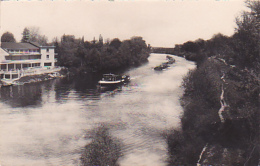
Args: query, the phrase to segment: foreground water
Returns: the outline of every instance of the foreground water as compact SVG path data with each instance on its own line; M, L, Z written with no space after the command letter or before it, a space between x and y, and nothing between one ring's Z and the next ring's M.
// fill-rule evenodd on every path
M179 57L174 57L177 61L170 68L162 72L156 72L152 68L165 61L166 54L151 54L148 63L138 68L132 69L124 73L130 75L132 79L129 84L116 89L101 92L96 89L97 78L89 78L78 80L59 79L45 82L25 85L21 86L5 87L1 88L0 99L0 165L4 166L37 165L80 165L80 154L85 145L91 141L88 137L88 132L103 124L107 125L112 136L121 140L123 144L122 148L124 156L118 160L121 166L155 166L166 165L167 151L167 146L162 135L163 131L171 128L178 127L182 110L179 103L179 98L182 93L180 86L184 75L196 65Z

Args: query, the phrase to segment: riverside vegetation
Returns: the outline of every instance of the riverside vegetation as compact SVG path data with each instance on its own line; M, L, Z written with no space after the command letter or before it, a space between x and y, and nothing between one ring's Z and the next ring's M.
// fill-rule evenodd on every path
M146 44L142 37L133 37L129 40L120 41L117 37L110 42L108 41L104 44L102 36L99 37L99 41L94 40L90 42L88 41L84 41L84 38L80 39L75 39L74 35L62 35L60 43L58 40L54 41L54 45L56 46L56 50L58 54L58 65L66 67L73 73L81 73L104 72L108 72L115 71L121 69L125 69L133 66L137 66L148 61L150 50Z
M200 39L193 41L189 41L181 45L177 45L172 51L172 53L197 62L197 69L190 71L183 81L184 94L181 98L181 103L184 110L181 120L181 127L169 132L166 137L168 145L169 159L169 165L244 165L248 166L259 165L260 152L259 141L259 126L260 118L259 113L260 73L260 1L245 1L250 10L244 13L236 19L237 26L235 34L229 37L221 34L217 34L207 41ZM72 72L79 73L114 70L137 65L146 62L149 55L149 49L142 38L136 37L129 40L121 41L117 39L104 43L101 37L99 41L93 40L92 42L84 41L84 39L77 39L72 35L63 35L61 41L55 40L54 44L56 47L58 55L58 64L67 67ZM81 159L83 165L88 165L93 159L95 164L107 164L116 165L118 158L122 156L120 146L120 141L114 141L105 127L99 127L93 135L91 143L84 148Z
M45 35L41 35L39 28L35 27L25 27L23 31L22 36L21 42L36 42L42 45L55 45L55 53L57 53L57 65L62 66L67 68L70 74L77 75L85 73L102 72L110 72L130 68L128 67L138 66L146 62L148 62L148 58L150 54L150 47L148 47L145 41L141 37L135 36L128 40L121 41L117 38L110 41L103 42L103 38L100 34L99 40L95 40L95 38L91 41L85 41L84 37L76 39L74 35L63 35L60 40L56 36L51 43L48 43L48 39ZM13 34L9 32L5 32L1 37L1 42L17 42Z
M197 62L197 68L189 72L183 81L184 94L181 98L181 102L184 112L181 118L181 127L168 133L167 138L169 157L169 165L242 165L247 166L259 165L260 151L259 127L260 117L259 113L260 93L260 1L246 1L246 5L249 7L250 11L246 12L236 19L237 27L233 36L229 37L219 34L215 35L212 39L206 41L199 39L194 42L189 41L181 45L176 45L173 53Z

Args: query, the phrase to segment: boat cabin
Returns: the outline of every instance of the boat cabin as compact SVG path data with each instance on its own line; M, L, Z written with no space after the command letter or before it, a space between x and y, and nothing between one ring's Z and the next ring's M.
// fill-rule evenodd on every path
M102 82L103 81L115 81L123 79L121 78L123 77L118 75L112 74L103 74Z

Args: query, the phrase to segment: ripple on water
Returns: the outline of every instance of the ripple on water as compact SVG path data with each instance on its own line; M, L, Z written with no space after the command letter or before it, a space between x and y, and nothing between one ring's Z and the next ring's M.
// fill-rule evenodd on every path
M147 64L135 69L129 70L126 74L130 75L132 79L128 85L122 86L122 88L109 91L100 92L95 89L91 89L83 87L78 88L72 87L73 83L66 81L47 82L40 84L29 85L13 88L11 93L6 94L7 89L1 90L0 107L1 105L0 128L0 147L1 165L8 165L78 165L81 152L85 145L91 142L89 132L101 124L106 123L112 136L122 141L122 151L125 155L119 159L120 166L131 166L136 165L155 166L166 165L165 160L167 156L166 144L162 135L163 130L178 126L180 121L179 116L182 111L178 99L182 92L179 87L183 76L187 71L195 65L176 56L176 63L168 70L158 73L151 69L165 60L165 55L158 55L152 54ZM27 98L24 100L20 100L23 98L19 94Z

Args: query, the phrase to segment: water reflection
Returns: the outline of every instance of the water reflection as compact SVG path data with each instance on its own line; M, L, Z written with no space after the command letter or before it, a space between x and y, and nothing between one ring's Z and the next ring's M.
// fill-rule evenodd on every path
M100 93L104 92L106 91L99 91L96 86L97 82L97 79L91 79L91 77L85 77L81 78L65 78L53 80L44 81L44 82L33 83L15 86L3 87L0 90L0 101L13 107L25 107L29 106L34 107L41 107L44 103L49 102L54 102L49 100L48 99L51 95L51 93L55 92L55 102L59 102L66 102L69 98L74 96L78 99L84 99L88 98L95 99L99 99ZM46 102L46 96L47 100ZM107 89L110 90L112 89Z
M127 85L114 86L112 87L101 88L97 87L97 83L99 77L92 80L88 77L84 77L82 78L65 78L53 80L49 80L44 82L34 83L22 85L15 86L3 87L0 90L0 101L13 107L28 107L26 106L35 107L40 107L47 102L52 102L63 103L73 98L77 100L100 100L100 98L105 96L114 94L114 93L122 91L122 87ZM51 97L53 92L56 98L50 101L50 95Z
M178 125L181 108L178 100L181 93L180 85L182 77L194 65L180 58L176 58L177 63L167 70L159 73L154 71L153 67L165 61L165 55L152 55L149 59L149 63L138 68L129 70L125 74L130 75L132 80L129 84L111 89L103 90L98 90L96 86L98 81L102 76L97 74L89 77L57 79L39 83L27 84L22 86L2 87L0 91L1 96L0 101L1 113L0 120L1 131L0 138L0 147L1 165L76 165L80 164L80 158L85 146L91 147L96 145L90 143L95 140L92 136L91 131L102 131L104 138L118 139L122 141L120 148L124 156L119 158L117 163L123 166L142 165L165 165L165 159L167 154L166 145L161 135L162 131L168 128ZM103 128L98 128L104 123L108 129L103 132ZM100 144L100 148L109 148Z
M88 131L88 136L91 140L91 142L85 146L85 147L81 155L81 164L84 166L93 166L91 165L104 166L108 165L115 166L119 166L118 161L119 158L123 156L121 148L122 146L122 142L118 139L112 136L111 135L109 131L109 126L106 124L101 124L99 127L95 128L89 132Z
M41 106L42 98L42 92L44 88L44 84L38 83L34 83L29 85L29 84L21 86L16 86L2 87L0 90L0 98L1 102L5 103L13 107L17 107L36 106ZM48 88L49 87L46 87L46 91Z

